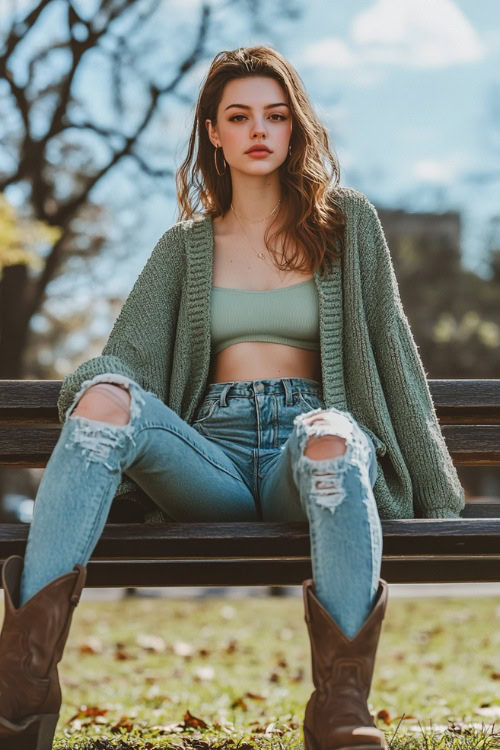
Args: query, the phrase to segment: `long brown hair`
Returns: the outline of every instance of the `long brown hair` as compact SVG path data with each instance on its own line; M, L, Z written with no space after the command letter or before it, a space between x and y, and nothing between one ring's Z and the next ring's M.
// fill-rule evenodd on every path
M340 167L334 151L330 145L328 133L316 115L307 95L300 76L286 58L271 47L263 45L219 52L214 58L200 90L187 156L176 174L179 221L193 218L198 211L194 210L190 192L194 193L205 214L213 218L226 214L230 208L232 197L232 183L229 169L221 176L215 171L214 150L204 123L207 118L216 126L218 108L226 84L233 79L254 76L267 76L276 80L284 89L292 117L291 153L279 168L282 193L282 201L275 219L280 218L280 228L270 236L273 240L283 234L283 265L276 262L276 253L268 245L270 225L265 233L264 241L280 270L295 270L313 273L318 269L328 273L332 264L344 251L346 217L334 199L334 189L340 180ZM286 252L289 240L295 248L294 254L287 259ZM330 163L333 179L329 175L325 167L326 162ZM198 134L198 146L195 154L195 145Z

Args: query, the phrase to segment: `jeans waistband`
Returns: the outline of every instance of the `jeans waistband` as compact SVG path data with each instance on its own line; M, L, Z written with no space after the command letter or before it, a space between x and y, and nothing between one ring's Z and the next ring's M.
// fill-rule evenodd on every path
M321 398L323 397L323 389L322 384L318 381L306 378L294 377L265 379L242 381L233 381L208 384L205 390L205 397L220 397L224 402L228 395L252 398L256 395L281 394L285 394L287 398L287 403L290 403L292 394L300 391L304 391L315 394Z

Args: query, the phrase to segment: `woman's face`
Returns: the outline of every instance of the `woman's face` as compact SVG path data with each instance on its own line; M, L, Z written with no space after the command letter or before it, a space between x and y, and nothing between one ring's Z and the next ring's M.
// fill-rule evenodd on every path
M217 126L213 128L209 119L205 122L211 142L215 146L222 146L222 151L217 154L219 170L223 169L222 154L230 167L249 175L266 175L275 170L284 162L287 157L292 128L291 115L283 89L277 81L269 77L255 76L241 79L234 79L226 84L217 112ZM248 148L258 143L265 144L271 151L264 156L253 157L247 153Z

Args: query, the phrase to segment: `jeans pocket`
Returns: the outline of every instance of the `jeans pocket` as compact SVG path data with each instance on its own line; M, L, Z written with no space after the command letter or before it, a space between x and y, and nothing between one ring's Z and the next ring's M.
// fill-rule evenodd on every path
M324 409L325 407L324 399L316 394L308 392L299 391L295 397L297 402L305 407L307 411L314 410L319 408Z
M202 423L210 419L214 412L216 407L219 402L219 397L214 398L205 398L201 404L195 415L192 425L197 425Z

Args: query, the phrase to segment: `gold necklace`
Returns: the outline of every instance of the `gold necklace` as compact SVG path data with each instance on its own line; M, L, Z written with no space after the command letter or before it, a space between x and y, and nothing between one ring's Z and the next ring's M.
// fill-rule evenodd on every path
M238 216L231 202L231 208L236 217L236 219L244 236L247 240L251 247L254 252L256 253L257 257L265 261L265 258L262 252L258 253L255 250L252 244L244 232L240 222L239 221ZM279 205L281 201L281 198L268 216L263 219L250 222L253 223L259 223L268 219L272 215Z
M281 202L281 198L276 205L270 213L270 214L262 219L258 220L254 220L246 219L251 223L260 223L264 221L269 218L276 209ZM241 216L241 215L237 213L234 209L233 205L231 202L231 207L234 213L237 215ZM247 217L242 217L245 218Z

